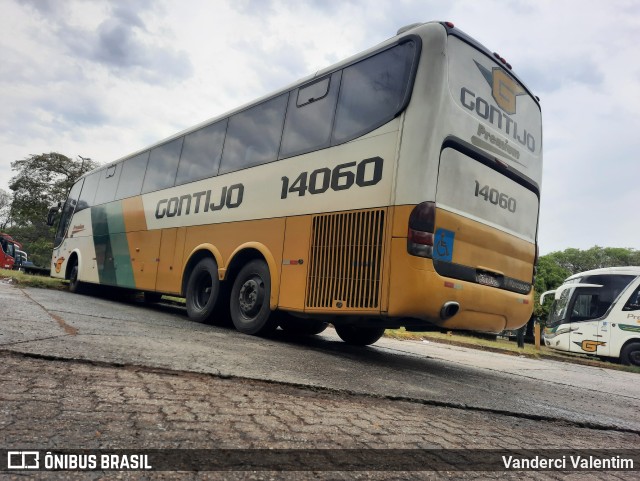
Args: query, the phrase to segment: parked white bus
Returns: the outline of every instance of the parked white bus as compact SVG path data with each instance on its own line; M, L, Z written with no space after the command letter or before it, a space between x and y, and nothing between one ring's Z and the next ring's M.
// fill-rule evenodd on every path
M531 316L542 164L541 114L538 99L527 89L505 60L446 22L412 25L380 44L267 96L88 173L73 186L59 221L52 261L52 276L69 279L73 290L85 283L111 285L143 291L152 299L163 293L185 297L190 318L199 322L211 319L217 306L228 306L235 326L246 334L264 334L278 324L285 329L319 332L329 319L343 340L356 344L374 343L388 326L421 329L434 324L446 328L497 332L522 326Z
M544 332L545 345L553 349L620 359L623 364L640 366L640 267L616 267L598 269L572 275L557 289L543 293L540 298L541 305L548 294L554 294L554 299Z

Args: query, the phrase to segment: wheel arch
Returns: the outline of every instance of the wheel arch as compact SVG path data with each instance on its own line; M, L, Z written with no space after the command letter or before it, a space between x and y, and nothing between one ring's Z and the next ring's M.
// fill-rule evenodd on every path
M258 242L248 242L236 248L229 258L228 266L224 270L222 280L228 281L232 284L242 267L252 260L259 259L266 262L270 272L271 283L270 306L271 310L275 310L278 304L279 290L280 285L279 280L279 269L274 257L271 252L265 245Z
M196 246L188 256L188 260L185 265L182 275L181 288L181 294L185 297L187 284L191 273L196 264L202 259L206 257L210 257L214 259L218 267L218 277L222 281L221 268L224 265L222 256L220 252L214 245L207 243Z
M78 266L78 278L80 278L81 270L80 268L82 260L82 255L79 249L74 249L67 258L65 270L65 274L64 279L68 280L70 279L71 269L75 262Z
M640 346L640 337L632 337L628 339L621 345L620 350L617 357L621 358L623 352L626 347L631 344L639 344Z

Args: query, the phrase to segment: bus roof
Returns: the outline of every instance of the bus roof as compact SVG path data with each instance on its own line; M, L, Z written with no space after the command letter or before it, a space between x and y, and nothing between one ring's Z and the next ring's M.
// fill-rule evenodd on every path
M120 162L145 152L209 125L238 113L251 107L276 97L334 71L339 70L366 58L398 42L401 38L419 35L423 29L443 28L447 35L453 35L497 61L501 66L500 57L494 54L483 45L448 22L438 21L429 21L431 22L417 23L399 29L395 35L383 41L376 45L304 77L284 87L253 100L231 110L205 120L193 126L187 128L172 135L98 167L84 174L78 180L87 176L94 172L100 171ZM539 100L510 68L508 70L504 67L525 89L530 96L535 100L539 107Z
M587 276L594 275L617 275L621 274L634 275L640 275L640 266L621 266L619 267L611 267L595 269L575 274L565 279L565 282Z

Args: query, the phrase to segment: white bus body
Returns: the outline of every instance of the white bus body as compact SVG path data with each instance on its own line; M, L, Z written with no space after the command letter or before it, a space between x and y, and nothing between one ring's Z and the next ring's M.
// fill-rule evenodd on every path
M140 290L155 298L162 294L185 296L190 318L199 321L214 319L217 306L228 306L237 329L255 335L273 327L270 311L281 327L303 323L309 318L329 320L353 343L367 344L388 327L466 329L495 332L521 327L530 317L533 307L533 284L542 165L542 128L539 102L502 59L448 23L432 22L415 26L370 49L252 103L222 115L85 175L71 189L59 223L52 259L52 276L69 279L73 288L89 283Z
M554 298L545 329L545 345L553 349L619 359L623 364L640 366L640 267L614 267L588 271L570 276L558 289L543 293L540 298L541 305L548 294L554 294Z

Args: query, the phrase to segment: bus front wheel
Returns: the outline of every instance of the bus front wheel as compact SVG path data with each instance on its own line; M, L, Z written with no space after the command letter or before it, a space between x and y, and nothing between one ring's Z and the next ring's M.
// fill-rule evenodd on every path
M83 292L83 286L82 282L78 280L79 267L77 261L72 265L70 272L69 279L69 288L70 292L78 294Z
M240 271L234 281L230 297L230 312L232 321L236 329L243 333L253 335L265 335L274 331L277 327L277 321L276 316L271 315L270 304L270 296L271 282L269 270L267 264L261 260L253 260L245 265Z
M349 325L336 325L335 329L339 337L348 344L353 345L364 346L372 344L379 340L384 333L385 329L380 327L360 327Z
M215 309L219 290L218 266L213 258L207 257L200 260L192 270L187 284L186 293L186 305L188 317L193 321L201 323L210 321Z
M621 363L625 365L640 366L640 342L634 342L627 345L623 348L621 352L620 359Z

